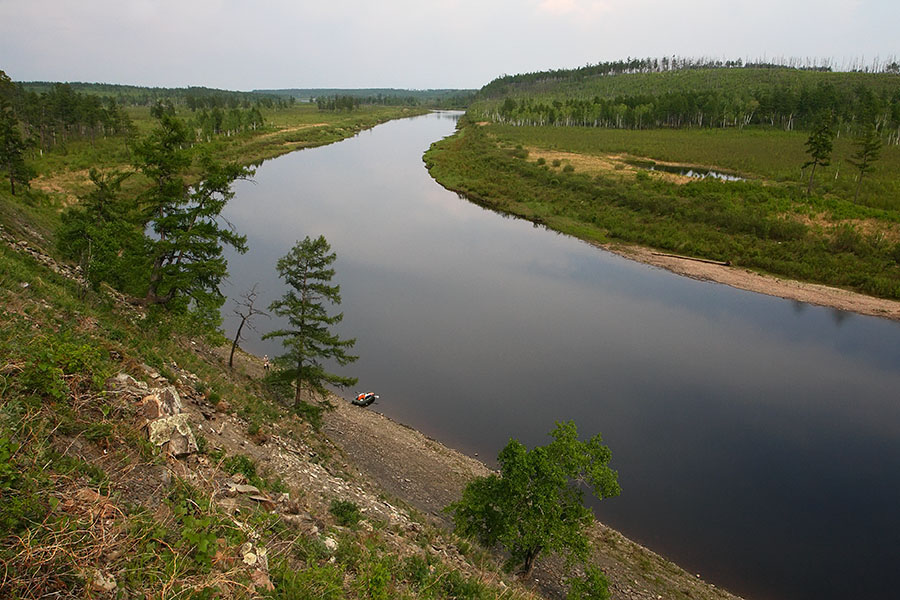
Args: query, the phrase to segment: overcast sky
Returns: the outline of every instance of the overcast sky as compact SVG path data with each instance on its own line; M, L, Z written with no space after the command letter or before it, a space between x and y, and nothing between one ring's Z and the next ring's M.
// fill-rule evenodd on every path
M900 0L227 0L0 0L0 67L14 80L86 81L169 87L196 85L239 90L288 87L478 88L499 75L576 66L628 57L697 56L724 58L830 57L840 63L857 58L899 56Z

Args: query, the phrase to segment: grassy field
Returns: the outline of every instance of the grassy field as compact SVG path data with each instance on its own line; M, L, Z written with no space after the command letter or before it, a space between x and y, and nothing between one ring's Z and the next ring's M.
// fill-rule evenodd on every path
M130 140L122 135L97 139L93 144L87 140L72 141L59 149L41 154L34 152L28 161L38 175L31 183L31 191L11 197L8 185L0 185L0 224L13 231L21 231L23 222L44 237L52 239L53 233L59 223L58 215L63 208L74 202L91 188L88 173L91 168L131 170ZM363 130L393 119L420 114L428 111L403 107L362 107L351 112L319 111L313 104L297 104L288 108L263 110L265 125L261 130L230 136L217 136L211 142L195 144L195 152L210 152L215 158L250 165L299 149L332 143L352 136ZM145 135L156 126L148 107L129 107L128 111L138 138ZM127 194L136 194L147 184L139 176L127 179L122 189ZM188 121L193 115L188 109L179 109L177 115Z
M845 161L849 141L838 140L833 167L817 172L817 192L807 198L802 173L804 134L769 131L650 130L642 131L479 125L464 121L458 134L434 144L425 157L431 173L444 186L463 193L475 202L538 222L589 241L630 243L693 256L717 260L785 277L839 286L882 297L900 298L900 184L897 177L900 148L886 147L876 170L864 184L860 205L851 202L854 182ZM709 179L691 182L634 167L628 160L637 158L715 167L745 175L746 181L724 182Z
M576 127L520 127L492 125L489 132L508 145L520 145L590 155L622 154L662 161L701 166L713 166L754 179L803 186L810 172L800 169L808 158L804 147L808 133L795 131L789 132L772 129L671 129L625 130ZM865 175L859 201L867 206L895 211L900 209L900 146L883 146L880 159L873 165L874 171ZM844 136L836 139L830 167L819 168L816 175L816 188L821 195L850 199L854 196L858 172L848 161L854 151L854 139Z

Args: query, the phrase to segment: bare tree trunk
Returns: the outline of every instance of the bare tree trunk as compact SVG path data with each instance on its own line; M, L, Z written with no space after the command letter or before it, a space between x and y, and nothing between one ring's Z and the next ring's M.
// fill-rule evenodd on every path
M231 348L228 366L229 366L229 370L233 368L233 356L239 340L242 329L246 321L246 317L242 317L241 323L238 328L234 339Z

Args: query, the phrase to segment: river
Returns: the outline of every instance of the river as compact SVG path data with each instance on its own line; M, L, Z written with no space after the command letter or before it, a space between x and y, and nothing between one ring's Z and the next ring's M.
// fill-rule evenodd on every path
M573 419L584 437L600 432L612 451L623 494L594 506L599 519L710 581L752 599L828 599L892 597L900 535L900 324L770 297L685 278L606 253L577 240L481 208L440 187L429 176L420 157L430 143L453 132L456 115L437 113L383 124L340 143L287 155L260 165L253 182L240 182L225 214L248 239L249 253L229 256L231 281L223 291L232 298L258 283L262 308L285 291L273 266L303 236L325 235L337 255L335 281L342 286L343 336L356 337L357 362L337 372L360 377L356 390L374 390L382 398L373 408L448 445L491 461L511 436L528 445L544 444L556 421ZM280 325L260 317L243 346L254 353L280 354L278 340L260 341L259 334ZM228 335L235 329L231 300L222 308Z

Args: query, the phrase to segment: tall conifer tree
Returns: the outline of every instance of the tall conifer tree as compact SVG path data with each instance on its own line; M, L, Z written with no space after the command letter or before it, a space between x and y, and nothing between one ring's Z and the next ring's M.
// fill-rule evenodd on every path
M281 298L270 305L269 310L278 316L287 318L290 327L268 333L262 339L281 337L287 352L276 358L276 365L280 367L279 376L296 383L295 405L302 403L302 391L306 385L311 391L324 392L326 383L342 387L355 384L358 379L328 373L323 364L324 360L331 359L343 366L359 358L348 354L347 350L355 344L355 339L343 340L329 329L342 320L344 314L328 315L325 303L340 304L340 286L330 284L335 272L331 266L337 258L322 235L313 240L308 236L293 247L289 253L277 262L277 272L291 288Z

